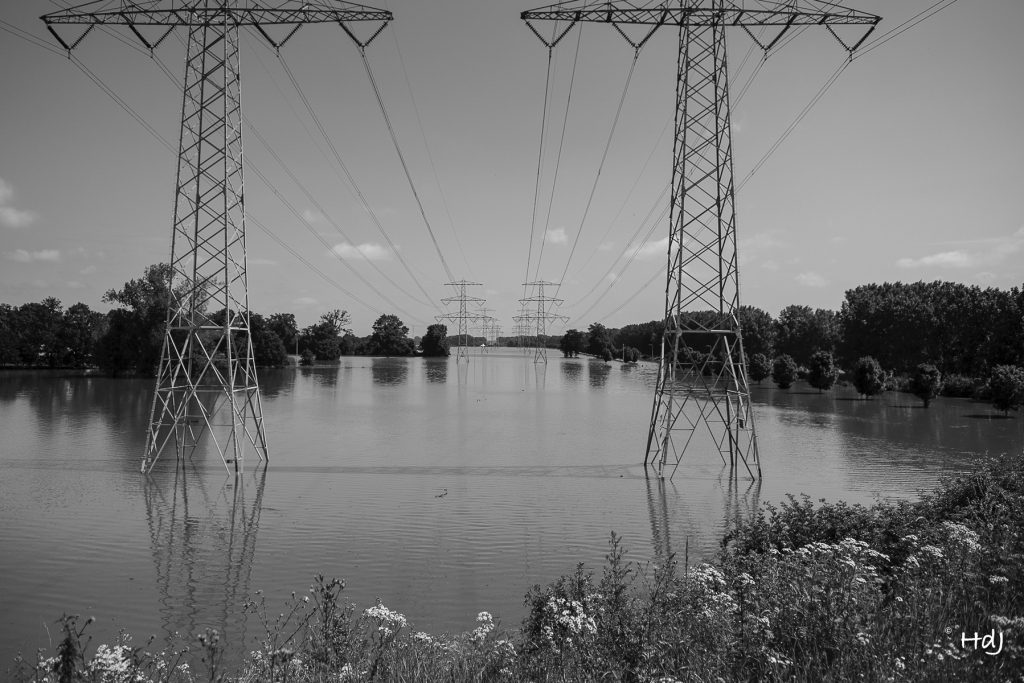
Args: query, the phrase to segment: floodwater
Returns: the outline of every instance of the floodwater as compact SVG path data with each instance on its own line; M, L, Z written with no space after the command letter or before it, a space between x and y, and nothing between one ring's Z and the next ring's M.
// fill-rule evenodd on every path
M689 452L671 482L646 478L642 466L656 367L550 357L546 367L515 351L493 349L460 366L452 359L344 358L339 366L261 372L271 459L265 469L251 456L240 478L229 477L216 454L201 452L181 465L165 454L148 477L138 473L153 382L6 371L0 381L0 672L19 650L28 655L57 641L55 621L64 613L96 617L92 642L109 642L124 628L142 645L153 634L157 649L180 635L217 627L234 647L252 649L263 631L258 619L245 616L242 603L261 589L273 617L293 590L302 595L318 573L346 580L345 597L365 609L377 599L408 617L414 630L459 631L473 628L476 613L485 609L512 627L524 616L523 597L530 585L547 583L582 562L599 571L611 531L621 536L633 560L646 561L671 552L694 561L713 554L729 521L791 493L867 504L878 498L913 498L945 474L968 468L983 455L1019 450L1024 444L1024 418L1003 419L986 404L940 398L926 411L912 395L890 394L863 402L849 388L821 394L801 384L788 391L757 385L752 390L764 479L730 481L717 453Z

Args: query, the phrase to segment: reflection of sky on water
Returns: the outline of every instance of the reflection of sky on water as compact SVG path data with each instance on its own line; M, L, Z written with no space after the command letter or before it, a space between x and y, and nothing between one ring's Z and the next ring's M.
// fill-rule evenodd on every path
M671 552L698 560L715 552L728 522L753 510L759 501L778 502L789 492L869 504L874 496L910 496L950 470L966 467L980 453L1020 448L1024 420L981 420L987 405L941 399L924 411L904 394L857 401L848 389L831 393L754 387L753 400L765 477L761 483L729 482L717 453L687 452L674 481L646 480L642 466L656 367L552 357L536 364L531 356L494 349L463 364L451 359L344 358L339 365L260 372L271 457L265 481L246 471L241 487L226 479L217 455L201 447L183 469L171 458L161 458L150 480L138 474L153 381L10 373L0 383L0 489L1 603L0 658L45 642L42 625L65 611L100 617L94 632L110 640L121 625L144 637L211 625L240 635L246 627L238 611L245 592L263 589L272 601L306 590L316 573L347 579L346 597L365 607L379 597L427 631L472 629L475 613L486 608L514 625L521 616L524 590L571 571L578 560L598 569L613 531L622 536L630 559L641 561Z

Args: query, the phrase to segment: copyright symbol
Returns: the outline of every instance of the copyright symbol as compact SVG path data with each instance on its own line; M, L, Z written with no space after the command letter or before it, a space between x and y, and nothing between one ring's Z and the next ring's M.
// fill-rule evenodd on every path
M948 635L952 633L952 628L947 626L945 629L945 633Z

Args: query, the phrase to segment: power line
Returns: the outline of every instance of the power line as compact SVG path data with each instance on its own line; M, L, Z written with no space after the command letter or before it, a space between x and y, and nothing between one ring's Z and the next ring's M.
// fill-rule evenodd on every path
M360 54L368 77L385 121L389 133L409 185L418 207L425 226L429 234L434 247L449 280L454 280L454 276L445 259L426 214L425 210L415 185L386 108L380 91L366 55L365 45L360 45Z
M321 135L324 139L335 160L344 173L362 206L367 213L398 259L424 296L427 301L432 301L431 297L409 267L405 260L383 227L382 223L373 211L355 181L351 173L316 113L283 56L278 51L277 56L289 80Z
M472 268L464 252L456 227L435 163L408 75L397 34L398 30L395 22L388 25L389 32L394 42L403 76L424 145L427 156L443 207L447 215L455 242L468 271L472 276ZM386 0L383 5L387 8Z
M419 322L424 322L400 307L380 291L329 245L277 188L254 163L247 159L247 165L270 190L274 197L278 199L293 216L333 255L361 281L389 305L405 315ZM321 204L312 196L290 168L281 158L253 123L243 114L242 120L252 133L311 203L328 221L343 238L355 246L355 241L347 235ZM406 291L384 272L357 247L355 251L388 282L406 296L424 305L432 305L419 300ZM149 55L171 82L180 87L180 82L164 63L154 54Z
M573 90L583 32L582 27L577 34L577 39L567 92L566 101L552 181L544 227L537 264L534 274L534 280L539 279L539 272L544 253L554 201L567 127L567 123L571 106Z
M556 289L556 294L564 281L576 249L594 198L598 184L622 110L637 63L640 51L640 47L637 47L629 70L606 143L582 217L562 274Z

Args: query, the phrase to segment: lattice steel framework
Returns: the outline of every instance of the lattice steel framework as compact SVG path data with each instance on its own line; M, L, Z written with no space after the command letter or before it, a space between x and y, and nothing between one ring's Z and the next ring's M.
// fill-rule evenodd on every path
M154 50L177 27L188 27L188 35L171 249L171 298L142 468L149 472L164 450L172 445L179 459L192 452L207 433L229 472L228 462L241 471L248 443L262 461L269 456L250 333L247 287L239 61L239 28L252 27L278 49L305 23L337 22L354 38L346 23L360 21L380 22L374 38L393 17L389 12L337 0L260 2L256 0L154 0L147 2L106 0L48 14L41 18L60 43L70 52L95 25L126 24L148 49ZM69 43L56 28L65 25L85 25L85 30ZM282 26L287 33L276 41L267 31Z
M568 321L568 317L556 314L551 311L551 305L560 305L564 300L545 295L545 287L556 287L556 292L559 284L545 281L524 282L525 287L532 288L533 295L519 300L523 307L523 313L515 318L517 323L525 323L524 328L534 333L534 363L547 363L547 351L544 338L547 334L547 327L548 323Z
M623 27L642 24L647 32L644 41L661 26L677 26L679 33L668 262L661 358L648 435L645 465L653 465L660 477L669 466L673 475L696 432L705 427L723 461L733 473L741 461L751 477L760 477L761 469L746 372L739 318L739 265L736 243L736 220L725 33L728 26L742 27L767 53L792 26L824 25L849 52L857 49L881 18L819 0L758 1L753 9L731 0L678 0L674 2L620 2L566 2L521 13L522 19L550 50L578 22L610 23L633 44ZM568 23L550 42L531 24L532 20L554 20ZM842 25L868 26L855 40L845 40L835 28ZM768 40L757 37L751 28L767 28Z
M446 285L454 288L454 296L441 299L444 304L458 304L458 311L445 313L434 317L440 322L446 321L455 323L458 331L458 343L456 349L456 362L468 361L469 357L467 345L471 325L481 321L485 316L478 312L470 309L470 303L478 307L484 303L485 299L467 294L467 287L476 286L481 286L481 283L460 280L446 283Z

